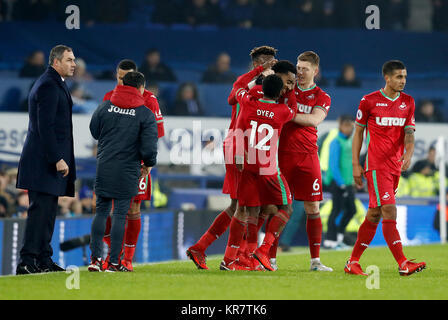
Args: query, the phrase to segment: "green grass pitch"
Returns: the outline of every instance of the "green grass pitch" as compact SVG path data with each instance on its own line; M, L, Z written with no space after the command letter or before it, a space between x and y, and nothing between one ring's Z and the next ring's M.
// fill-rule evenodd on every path
M333 267L334 273L309 272L309 256L307 248L294 248L292 253L279 254L278 258L279 272L227 272L218 270L221 256L208 257L209 270L198 270L190 260L136 266L134 273L89 273L84 267L80 273L80 289L67 290L66 285L68 274L64 273L0 277L0 299L142 299L183 300L210 299L227 300L242 299L246 300L297 299L448 299L448 245L426 245L404 248L408 258L415 258L419 261L425 261L428 265L427 269L408 277L399 276L396 264L387 247L368 248L360 261L364 269L371 264L379 267L379 289L367 289L365 277L345 275L342 269L351 251L321 251L321 259L324 264Z

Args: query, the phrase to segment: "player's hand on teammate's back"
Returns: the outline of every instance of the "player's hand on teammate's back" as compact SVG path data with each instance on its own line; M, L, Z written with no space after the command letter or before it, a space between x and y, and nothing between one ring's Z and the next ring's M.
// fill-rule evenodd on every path
M63 177L66 177L69 173L69 168L65 161L62 159L56 163L56 168L57 172L59 172L63 174Z
M408 153L404 153L406 154L403 154L399 161L400 162L402 162L401 170L404 171L408 170L410 166L411 162L411 159L412 155L408 155Z
M364 188L363 187L363 182L362 178L364 174L364 170L360 164L357 164L353 166L353 175L355 183L358 189Z

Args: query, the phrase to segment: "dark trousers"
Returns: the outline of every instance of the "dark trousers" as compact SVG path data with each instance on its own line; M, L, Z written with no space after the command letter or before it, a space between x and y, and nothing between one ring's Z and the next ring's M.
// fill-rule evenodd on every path
M332 204L333 202L332 210L330 216L328 220L328 227L327 232L326 239L336 241L337 239L337 233L344 233L347 226L350 221L356 213L355 196L355 191L353 186L348 186L344 189L342 189L333 182L330 188L332 195ZM338 225L336 225L336 221L341 212L343 210L343 215Z
M30 206L29 206L23 246L20 252L21 259L21 263L28 264L36 263L39 265L47 265L51 260L53 253L51 245L51 241L53 234L58 204L58 196L48 194L34 191L29 191L28 194Z
M131 199L114 199L97 196L96 205L96 213L92 222L91 235L91 241L90 246L93 257L98 258L102 256L103 241L102 241L104 234L107 218L111 212L112 202L114 207L113 211L111 229L111 240L110 261L113 263L119 263L119 257L122 247L126 222L126 218L130 205Z

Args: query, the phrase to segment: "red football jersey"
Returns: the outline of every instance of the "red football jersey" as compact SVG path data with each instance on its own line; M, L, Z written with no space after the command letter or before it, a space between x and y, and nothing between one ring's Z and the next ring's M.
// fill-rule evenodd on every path
M245 89L240 89L236 96L237 100L241 107L235 130L236 144L236 155L241 156L245 155L245 165L244 169L263 175L272 175L278 173L277 155L278 141L283 125L294 118L295 112L286 105L267 100L259 99L250 95Z
M151 92L150 91L145 89L143 96L145 101L145 106L149 109L154 113L157 124L158 130L158 138L160 138L164 136L164 121L156 96ZM103 99L103 101L110 100L111 97L113 93L113 90L107 93L106 93Z
M232 106L231 120L228 132L226 137L223 142L224 148L225 163L229 164L234 163L235 147L234 145L233 132L235 128L238 115L239 114L240 106L236 98L236 92L241 88L246 88L250 82L264 70L262 65L258 67L239 77L234 84L231 92L228 98L228 104Z
M151 176L150 174L145 177L141 178L139 181L139 186L137 195L133 198L134 203L135 202L142 201L147 201L151 200Z
M382 89L363 97L358 108L356 119L356 123L367 128L367 142L368 148L365 166L365 171L378 170L383 170L399 176L401 173L401 167L402 163L399 160L403 154L404 148L405 128L415 128L415 120L414 116L415 108L415 104L414 100L411 96L401 92L394 100L385 95Z
M262 66L258 66L260 67L255 68L247 73L242 75L236 80L234 84L231 92L228 98L228 102L232 107L231 124L230 122L229 130L233 129L235 128L236 120L239 110L238 102L236 99L236 92L241 88L247 88L248 84L256 77L261 74L264 70Z
M288 152L311 153L317 153L318 149L317 144L317 127L303 126L302 126L293 122L285 124L280 140L279 151ZM297 84L295 87L295 92L297 103L297 114L311 114L314 108L321 108L327 115L331 105L331 97L316 85L303 91Z

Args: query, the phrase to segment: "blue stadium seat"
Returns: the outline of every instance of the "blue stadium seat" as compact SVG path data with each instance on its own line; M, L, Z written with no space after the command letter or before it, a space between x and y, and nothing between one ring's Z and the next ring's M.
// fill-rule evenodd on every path
M340 88L333 86L326 87L325 90L332 98L332 107L327 119L334 120L339 116L343 114L350 114L354 115L358 107L359 102L364 95L377 90L384 86L384 82L381 78L364 80L362 88ZM448 91L445 89L448 82L448 80L409 79L407 87L405 91L414 97L417 105L423 100L428 99L434 101L437 107L440 108L446 118L448 115ZM232 84L207 84L197 83L200 102L207 116L230 117L231 113L231 108L227 103L227 99L231 89ZM34 80L33 79L5 78L0 77L0 111L18 111L20 105L27 97L30 88ZM90 81L83 84L86 90L98 104L102 101L105 93L113 89L116 85L116 81ZM166 104L165 108L169 108L174 103L177 91L181 82L165 82L159 83L160 91L160 97L164 100ZM181 79L190 80L188 74L196 74L197 78L199 73L194 71L182 73L185 76Z
M177 77L178 82L196 82L196 83L200 82L200 81L202 77L202 71L191 70L175 69L174 71Z
M125 25L98 25L77 30L77 38L70 37L70 44L76 51L76 55L84 58L89 66L114 64L125 56L139 61L148 47L156 46L162 50L164 62L171 63L210 64L223 49L231 55L233 67L245 68L248 63L248 52L257 44L268 43L278 48L282 58L294 61L300 50L300 46L292 45L289 39L297 39L306 36L307 46L320 54L325 72L338 72L347 61L354 65L359 75L380 75L380 67L384 62L392 57L403 60L413 74L419 73L427 77L439 74L446 78L448 71L448 62L445 56L448 48L445 33L423 33L378 31L374 33L363 30L306 30L306 34L300 29L273 30L225 28L219 29L213 26L192 27L186 24L175 24L167 27L147 24L142 28L140 23ZM2 61L0 68L19 69L30 50L37 49L43 50L48 54L56 38L65 39L69 36L69 31L60 27L56 22L38 23L3 22L0 30ZM431 67L421 63L421 54L414 48L425 48L426 55L431 57ZM185 50L185 48L194 48L194 50ZM21 34L20 39L15 36Z
M4 93L2 101L0 105L0 111L19 111L21 100L21 92L20 88L16 87L11 87Z
M189 31L193 30L193 27L191 25L185 24L172 24L171 26L171 30L182 31Z
M198 87L199 96L203 106L206 115L209 116L230 117L232 110L227 101L227 100L232 88L232 84L200 84Z

